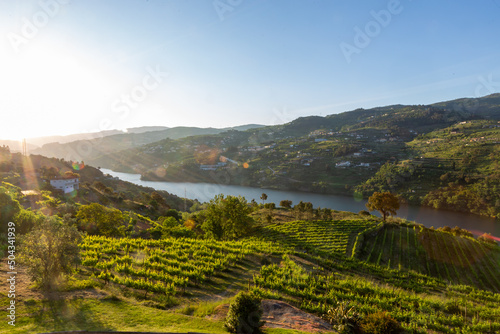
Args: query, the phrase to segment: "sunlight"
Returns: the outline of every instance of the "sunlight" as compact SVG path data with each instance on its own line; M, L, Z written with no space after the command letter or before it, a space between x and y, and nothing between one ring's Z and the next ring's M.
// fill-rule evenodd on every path
M29 155L27 156L23 156L22 158L22 162L23 170L25 178L25 189L38 189L40 188L40 184L39 184L37 179L35 167L34 167L30 157Z
M1 136L5 138L19 139L46 135L49 131L56 135L69 133L62 124L76 121L78 116L83 114L87 116L105 103L106 94L109 90L111 76L107 73L98 72L99 67L91 63L80 61L78 56L61 50L57 46L45 44L44 46L33 46L18 56L14 57L5 56L0 59L0 70L2 74L0 81L0 88L3 93L0 99L4 107L6 120L4 124L19 124L19 126L2 129ZM19 115L23 115L22 120Z

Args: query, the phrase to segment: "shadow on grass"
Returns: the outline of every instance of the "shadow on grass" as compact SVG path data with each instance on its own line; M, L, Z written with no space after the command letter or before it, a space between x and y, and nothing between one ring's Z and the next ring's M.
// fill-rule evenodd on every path
M61 300L45 299L40 302L32 305L27 305L27 310L35 324L40 328L46 331L81 330L99 330L110 331L113 329L106 326L98 320L99 316L94 311L91 304L97 301L86 301L82 299Z

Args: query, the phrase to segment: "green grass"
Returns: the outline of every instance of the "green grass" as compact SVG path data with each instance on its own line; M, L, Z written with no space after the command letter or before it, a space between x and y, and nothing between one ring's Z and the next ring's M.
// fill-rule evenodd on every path
M75 299L69 300L46 302L39 301L26 303L21 302L17 309L16 326L9 326L6 321L0 322L0 333L37 333L76 330L99 331L127 331L150 332L188 332L211 333L227 333L223 325L223 320L216 321L207 319L203 316L203 312L214 306L209 303L203 303L196 307L196 312L201 312L192 317L172 310L166 311L145 306L132 304L126 301L112 300ZM263 333L306 333L301 331L293 331L268 328ZM3 310L9 300L5 297L1 297L0 302Z
M78 299L60 301L42 302L38 301L34 304L27 305L23 304L17 309L16 327L11 327L4 320L0 324L0 331L8 331L14 333L35 333L68 330L137 331L155 331L159 332L172 331L191 331L211 333L225 333L222 322L212 321L197 317L193 317L139 305L135 305L125 301L107 300ZM6 298L2 298L2 306L6 303Z

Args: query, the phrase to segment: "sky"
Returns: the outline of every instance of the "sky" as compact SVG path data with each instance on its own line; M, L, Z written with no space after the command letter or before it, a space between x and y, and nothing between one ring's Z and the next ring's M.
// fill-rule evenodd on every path
M344 0L143 0L64 0L14 1L0 0L0 139L15 139L89 132L145 126L177 126L224 127L253 123L269 125L282 124L301 116L318 115L323 116L355 109L395 104L425 104L465 97L479 97L500 91L500 19L500 0L457 1L445 0L374 0L370 1Z

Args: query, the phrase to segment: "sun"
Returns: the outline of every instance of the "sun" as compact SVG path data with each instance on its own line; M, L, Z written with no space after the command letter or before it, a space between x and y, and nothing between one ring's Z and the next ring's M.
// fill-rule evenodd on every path
M87 58L75 53L47 43L29 46L17 55L8 54L0 57L0 89L2 93L0 104L3 119L0 125L0 139L21 139L42 136L68 134L74 131L84 117L89 118L98 115L99 109L106 105L105 98L110 88L110 76L99 70L99 66L91 62Z

